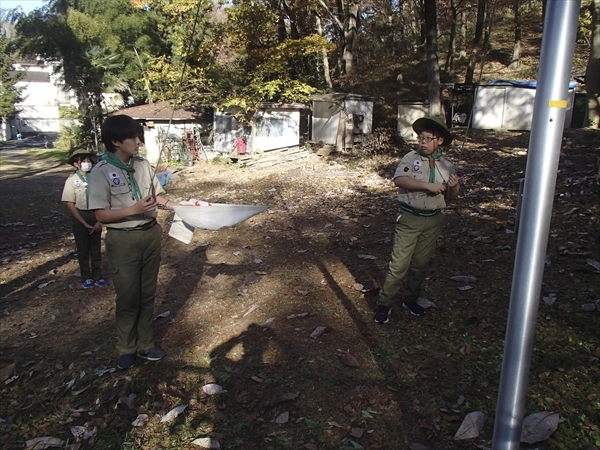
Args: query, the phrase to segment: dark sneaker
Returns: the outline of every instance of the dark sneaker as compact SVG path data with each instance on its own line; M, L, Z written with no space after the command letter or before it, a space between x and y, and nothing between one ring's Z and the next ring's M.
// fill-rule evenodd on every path
M103 279L99 279L94 282L95 285L99 287L105 287L107 286L107 282Z
M374 317L374 321L379 324L383 324L388 323L389 319L389 315L391 312L391 308L387 307L388 306L379 305L375 315Z
M119 356L117 361L117 365L119 369L124 370L131 368L134 364L135 360L135 354L124 354Z
M144 359L151 361L156 361L160 360L165 357L165 352L162 350L156 347L152 347L152 348L146 350L140 351L137 352L137 356Z
M87 279L82 283L82 287L85 289L93 288L94 286L94 281L91 279Z
M425 314L425 309L422 307L416 302L405 302L402 304L403 308L407 309L412 315L417 316L421 316Z

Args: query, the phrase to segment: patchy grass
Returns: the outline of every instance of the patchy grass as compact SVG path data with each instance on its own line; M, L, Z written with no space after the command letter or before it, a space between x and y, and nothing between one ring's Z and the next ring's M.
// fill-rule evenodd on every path
M23 151L28 155L47 160L50 163L58 164L67 162L69 151L69 149L57 149L28 149Z

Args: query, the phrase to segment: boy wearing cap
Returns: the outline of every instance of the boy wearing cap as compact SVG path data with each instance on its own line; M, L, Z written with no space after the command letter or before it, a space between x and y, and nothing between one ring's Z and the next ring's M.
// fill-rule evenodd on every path
M98 219L107 229L105 245L116 296L116 316L118 363L119 369L129 369L137 357L156 362L165 356L164 351L154 345L152 323L160 259L162 229L156 220L158 204L166 208L170 202L160 195L165 193L147 160L138 156L140 145L140 125L128 115L109 116L103 123L101 132L102 140L106 148L102 161L95 166L90 176L90 208L94 210Z
M97 159L93 152L83 149L76 149L68 159L68 163L77 169L66 181L63 189L61 201L65 202L72 216L72 225L83 288L88 289L96 286L105 288L106 284L102 277L101 268L101 239L102 225L95 217L94 212L89 209L88 175Z
M379 324L387 323L396 296L406 280L402 306L415 316L422 316L425 311L416 301L422 296L421 287L433 252L444 222L442 211L447 201L455 198L459 191L459 181L453 164L442 155L441 147L449 145L453 139L442 118L420 118L413 123L413 130L417 133L418 147L404 156L396 170L393 179L397 187L401 211L396 220L394 243L386 277L379 294L378 306L374 319Z

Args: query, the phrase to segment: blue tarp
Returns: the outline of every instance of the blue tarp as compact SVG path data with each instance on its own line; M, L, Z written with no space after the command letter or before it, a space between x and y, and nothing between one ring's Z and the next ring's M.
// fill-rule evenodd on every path
M537 81L525 81L511 80L499 79L495 79L488 82L491 84L509 84L518 87L536 89ZM577 84L574 80L569 83L569 89L574 89Z

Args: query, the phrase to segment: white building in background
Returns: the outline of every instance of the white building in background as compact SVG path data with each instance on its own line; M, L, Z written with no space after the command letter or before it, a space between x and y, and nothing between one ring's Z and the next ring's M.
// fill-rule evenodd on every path
M0 139L15 139L18 133L22 135L41 133L59 133L65 125L73 124L73 119L60 119L59 114L59 107L77 107L78 103L75 93L67 88L61 78L60 74L55 73L55 64L47 63L38 59L38 61L19 61L13 64L15 73L25 73L16 86L23 88L22 93L23 101L15 105L19 111L15 119L4 125L4 129L0 133Z

